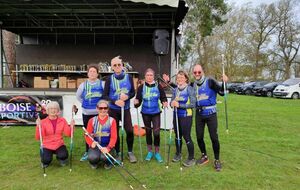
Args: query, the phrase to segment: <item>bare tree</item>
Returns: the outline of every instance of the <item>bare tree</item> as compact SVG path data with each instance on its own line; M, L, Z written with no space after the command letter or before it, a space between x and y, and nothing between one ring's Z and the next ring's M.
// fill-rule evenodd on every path
M249 44L252 44L248 48L248 54L249 60L253 65L253 80L257 80L261 74L262 70L266 64L267 60L267 49L268 45L271 40L271 36L274 32L274 30L279 21L276 20L275 9L274 4L267 5L262 3L257 9L253 9L250 21L246 31L249 33Z
M277 41L277 45L278 47L274 52L280 59L283 64L284 75L284 79L286 79L290 78L291 74L291 67L296 60L297 59L295 59L298 53L300 45L300 26L295 19L296 18L293 14L292 9L293 11L294 2L291 0L282 0L277 4L277 8L276 12L279 23L276 28Z

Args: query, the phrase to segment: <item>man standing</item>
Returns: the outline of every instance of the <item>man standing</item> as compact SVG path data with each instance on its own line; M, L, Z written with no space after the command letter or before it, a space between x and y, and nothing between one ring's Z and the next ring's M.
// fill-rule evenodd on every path
M133 80L131 76L124 72L123 67L122 61L118 55L111 60L111 66L114 72L113 74L106 79L103 97L109 101L110 101L110 106L109 115L115 119L118 126L117 129L117 142L115 147L119 161L120 151L120 146L119 127L120 129L119 123L121 119L121 108L124 107L124 128L126 132L126 139L128 151L127 157L128 156L130 163L134 163L138 161L133 153L133 147L134 137L131 117L130 110L130 99L135 96L135 92L133 82Z
M195 79L194 83L190 84L194 87L197 102L196 103L196 132L198 145L202 153L201 159L197 160L197 164L203 165L209 162L206 150L204 139L204 128L206 123L207 125L212 143L214 154L215 159L214 163L214 167L217 171L221 171L221 163L219 159L220 147L217 129L218 125L217 120L217 116L216 103L217 93L223 96L224 92L222 86L219 85L217 81L211 78L205 77L204 72L201 65L198 64L193 67L193 75ZM224 74L221 79L225 82L228 82L228 77Z

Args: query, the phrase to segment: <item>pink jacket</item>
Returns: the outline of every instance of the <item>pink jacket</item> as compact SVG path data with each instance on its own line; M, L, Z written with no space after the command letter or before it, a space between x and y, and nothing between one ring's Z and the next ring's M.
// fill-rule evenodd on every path
M52 124L49 118L48 117L40 121L42 130L43 143L43 147L51 150L55 150L59 148L60 146L64 145L63 136L63 134L70 137L71 135L71 127L70 127L65 119L61 117L58 117L57 122L55 134L54 132ZM40 139L39 130L39 128L37 124L36 129L35 137L38 141Z

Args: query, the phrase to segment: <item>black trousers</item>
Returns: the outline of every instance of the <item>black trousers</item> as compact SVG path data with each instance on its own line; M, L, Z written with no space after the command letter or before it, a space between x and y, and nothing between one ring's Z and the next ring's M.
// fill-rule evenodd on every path
M194 145L191 136L192 118L192 116L190 116L178 118L179 137L179 139L180 143L178 145L178 137L177 133L178 133L177 129L175 113L173 119L173 123L175 134L175 140L176 150L176 154L180 154L182 149L182 137L184 138L187 146L188 152L188 159L194 159Z
M57 160L61 160L63 161L67 159L68 157L68 152L65 145L63 145L58 148L59 149L54 150L46 149L48 148L43 148L43 154L41 154L41 160L43 164L48 165L52 162L53 156L53 154L57 154L56 155Z
M110 164L110 163L102 152L96 147L94 148L89 148L88 153L88 159L90 164L96 166L99 162L103 162L109 164ZM114 157L115 157L115 151L116 150L112 149L111 150L109 153ZM114 161L111 159L110 157L111 161Z
M130 111L130 109L126 109L128 110L124 110L124 128L126 132L126 140L127 144L128 152L132 152L133 149L134 137L132 123ZM114 118L116 120L117 126L117 141L115 147L116 152L119 153L120 151L120 139L119 132L121 125L120 127L119 123L121 119L121 110L117 110L111 109L109 111L109 116Z
M218 128L217 114L215 113L207 116L203 116L198 113L200 112L196 110L196 133L198 145L202 153L206 155L207 154L204 139L204 131L205 125L206 123L209 131L210 137L211 140L214 153L215 159L219 160L220 149L220 145L218 137L218 132L217 128Z
M154 142L154 146L159 147L160 145L160 113L154 115L146 114L142 114L143 120L146 130L146 139L147 145L151 145L152 147L152 133L153 131ZM151 124L151 122L153 127L152 129Z
M82 114L83 122L84 129L85 127L87 130L88 121L92 118L98 115L86 115ZM85 141L86 148L86 152L88 152L89 148L89 146Z

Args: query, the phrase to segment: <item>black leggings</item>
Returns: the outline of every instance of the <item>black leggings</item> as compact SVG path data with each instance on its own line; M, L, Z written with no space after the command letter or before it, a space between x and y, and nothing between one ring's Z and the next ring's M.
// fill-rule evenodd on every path
M102 152L96 147L94 148L89 148L88 153L88 159L90 164L96 166L100 161L102 162L106 162L108 164L110 163ZM115 153L114 149L111 149L109 153L114 157L115 157Z
M215 113L211 115L207 116L203 116L198 113L198 110L196 113L196 132L198 145L202 153L202 154L206 155L207 154L204 140L204 132L205 124L207 124L214 153L215 159L217 160L219 159L220 147L218 136L217 128L218 124L217 119L217 114Z
M146 139L147 145L153 146L152 145L152 132L153 130L154 141L154 146L159 147L160 145L160 113L154 115L146 114L142 114L143 120L146 130ZM151 128L151 123L152 121L153 129Z
M85 127L87 130L88 121L92 118L98 115L86 115L82 114L83 122L84 129ZM85 152L88 152L89 148L89 146L85 141L86 148Z
M193 116L190 116L178 118L179 134L179 139L180 143L178 144L177 128L175 115L174 114L173 123L175 134L175 140L176 150L176 154L180 154L182 149L182 135L185 140L189 154L188 159L194 159L194 146L193 142L191 138L192 117Z
M41 160L43 164L48 165L52 162L53 156L53 154L57 154L56 155L57 160L61 160L63 161L67 159L68 157L68 152L65 145L63 145L58 148L59 149L54 150L46 149L48 148L43 148L43 157L41 153Z
M129 109L125 110L124 111L124 128L126 132L126 139L128 150L128 152L132 152L133 148L134 137L132 123L130 111ZM122 126L119 126L119 123L121 119L121 110L117 110L111 109L109 111L109 116L113 117L116 121L117 125L117 141L115 147L117 153L121 152L120 151L120 143L119 128Z

